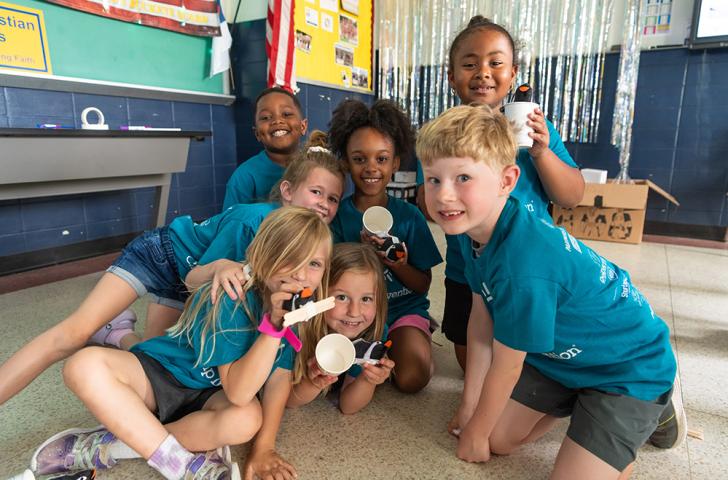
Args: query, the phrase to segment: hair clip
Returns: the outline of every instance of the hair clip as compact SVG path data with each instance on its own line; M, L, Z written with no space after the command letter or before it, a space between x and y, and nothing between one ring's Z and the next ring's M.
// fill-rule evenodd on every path
M318 152L330 154L332 153L330 150L324 147L320 146L312 146L308 148L307 153L310 152Z

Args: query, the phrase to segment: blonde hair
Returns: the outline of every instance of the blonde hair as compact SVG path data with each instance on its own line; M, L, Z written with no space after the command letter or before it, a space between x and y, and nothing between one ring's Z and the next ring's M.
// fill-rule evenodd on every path
M262 223L255 237L246 251L246 262L241 262L250 266L250 277L243 287L243 294L235 302L235 309L242 307L256 329L257 321L246 299L247 293L251 290L256 292L263 304L264 311L270 310L269 299L271 293L266 284L271 277L282 272L294 272L302 268L313 256L322 243L328 246L322 285L318 285L316 289L317 299L323 298L325 287L328 283L328 275L332 242L330 230L317 213L301 207L287 206L271 212ZM185 337L192 346L192 335L200 335L200 353L196 362L196 366L212 358L215 347L215 335L219 332L220 316L220 306L226 295L221 286L218 290L218 300L215 305L210 305L211 281L203 285L188 298L183 312L177 324L167 331L173 337ZM202 359L206 343L211 338L212 344L208 359ZM196 328L200 321L202 326Z
M319 130L314 130L310 135L308 140L301 151L290 161L281 179L272 188L269 197L270 201L280 202L281 198L280 183L286 180L290 185L291 190L297 189L308 177L311 172L317 168L323 168L334 175L341 180L342 192L345 184L345 167L328 148L328 138L326 133Z
M361 337L368 341L380 341L382 337L387 317L387 289L380 260L372 246L359 243L339 243L334 246L331 263L331 269L328 286L328 290L332 289L346 272L350 272L364 275L374 273L376 312L374 322L362 333ZM293 374L293 383L298 383L306 376L307 364L308 360L314 356L316 345L320 339L331 332L323 316L320 316L300 326L299 331L303 344L301 352L297 355Z
M436 158L469 157L476 161L484 162L495 171L499 172L506 166L514 165L516 156L518 150L511 126L505 116L486 105L464 105L451 108L432 121L423 126L418 135L416 143L416 154L424 165L430 165Z

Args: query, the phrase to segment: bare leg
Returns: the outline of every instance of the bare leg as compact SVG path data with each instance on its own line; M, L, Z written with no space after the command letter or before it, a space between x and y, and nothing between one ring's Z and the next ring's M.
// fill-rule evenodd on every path
M17 394L52 364L67 357L83 347L92 335L133 303L138 298L135 290L121 278L111 273L105 273L87 297L75 312L58 324L42 333L25 345L0 366L0 405Z
M433 366L431 344L430 340L426 334L416 327L404 326L394 330L389 336L393 343L389 355L395 363L393 379L396 387L406 393L416 393L428 384L433 373Z
M503 455L508 455L522 445L536 440L542 436L551 429L558 419L532 409L509 398L507 405L493 430L489 439L491 451L496 454Z
M567 436L563 441L559 451L553 471L550 478L554 480L580 480L584 478L587 471L589 480L615 480L622 478L619 471L576 443ZM631 470L631 466L624 470L628 475Z
M222 389L209 398L202 410L190 414L175 422L165 425L166 429L188 450L192 452L199 452L212 450L225 445L235 445L247 442L253 438L262 425L262 409L257 399L253 399L248 405L241 407L232 404L227 398Z
M176 324L181 315L182 311L175 308L155 303L150 303L147 312L147 319L143 339L145 340L159 336L164 335L166 330Z
M456 358L458 363L463 371L465 372L466 365L467 345L462 345L454 344L454 349Z
M152 413L156 408L155 398L149 381L138 359L130 352L100 347L89 347L78 352L66 362L63 372L65 383L82 401L96 418L113 434L146 459L150 457L168 435L167 430Z

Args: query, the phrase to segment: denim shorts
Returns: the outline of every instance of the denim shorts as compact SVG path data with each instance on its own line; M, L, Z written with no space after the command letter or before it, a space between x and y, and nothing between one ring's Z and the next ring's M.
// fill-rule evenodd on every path
M168 227L162 227L153 230L147 231L134 239L122 250L121 254L107 270L125 280L136 292L139 298L149 292L152 296L154 302L174 308L182 310L189 293L179 275L171 241L169 237Z

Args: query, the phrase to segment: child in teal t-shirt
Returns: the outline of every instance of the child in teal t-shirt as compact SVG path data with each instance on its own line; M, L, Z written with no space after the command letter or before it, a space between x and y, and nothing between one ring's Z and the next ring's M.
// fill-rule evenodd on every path
M335 241L360 241L380 247L385 241L363 230L362 215L371 206L385 207L392 215L394 221L390 234L397 237L406 247L405 254L396 261L389 260L383 251L378 251L387 283L387 293L389 305L388 325L393 345L389 353L395 364L392 382L403 392L414 393L428 385L434 368L431 349L431 318L428 313L429 303L427 297L431 280L431 268L442 261L425 219L415 206L387 195L386 187L400 164L400 160L410 157L413 141L413 133L408 117L392 102L380 99L370 108L360 101L348 100L339 104L333 113L329 135L332 148L345 163L355 186L354 194L344 200L331 226Z
M104 425L92 431L70 430L54 436L37 450L31 462L34 472L43 475L90 468L109 469L117 463L116 452L124 444L144 458L150 466L168 479L190 478L220 480L240 477L237 466L215 450L258 438L246 463L253 474L283 475L296 470L275 452L275 438L291 388L292 348L301 348L299 343L289 344L292 333L283 324L284 302L303 289L320 291L332 249L331 235L328 227L316 213L299 207L284 207L268 215L248 250L248 264L251 273L240 300L234 301L227 297L215 305L210 302L211 284L205 285L191 297L179 322L167 334L136 345L131 352L105 348L91 347L78 352L66 363L64 374L69 387ZM258 394L264 386L266 391L259 401Z
M504 103L510 92L518 70L513 39L508 31L478 15L472 18L467 27L456 36L449 49L448 81L463 104L486 104L497 110ZM584 180L553 125L539 108L530 116L529 126L535 130L531 135L535 144L530 149L519 148L515 163L522 169L519 181L512 195L520 200L523 206L543 219L549 219L547 208L550 201L567 208L577 205L583 195ZM471 295L465 278L462 256L456 241L448 236L447 243L445 282L446 289L445 306L442 323L442 330L446 337L454 343L456 357L464 370L467 345L467 327L471 303L469 299ZM418 187L418 204L424 213L423 189ZM418 161L418 185L422 184L421 167Z
M224 210L236 204L246 204L266 200L275 184L279 181L286 167L298 150L300 140L306 132L307 124L300 102L291 92L278 87L264 89L256 98L254 116L254 131L256 138L265 149L242 163L233 173L227 183L223 206Z
M386 320L387 304L387 291L380 262L374 249L369 245L358 243L337 243L333 249L328 294L335 298L335 307L302 327L301 332L304 347L296 359L293 388L288 401L288 407L295 407L310 403L321 391L325 392L334 384L334 393L338 393L338 405L343 414L353 414L365 407L372 400L376 387L388 379L395 363L385 356L376 364L355 364L339 376L326 374L318 366L315 356L316 344L326 335L337 332L353 341L362 339L368 342L380 341L385 342L388 335Z
M459 437L457 456L467 461L486 462L492 453L507 454L522 444L538 439L561 417L572 417L552 474L555 478L580 478L586 470L596 478L615 478L629 473L637 452L654 430L670 399L676 368L667 325L657 317L641 293L632 284L628 274L549 221L529 213L511 194L519 180L520 168L512 162L517 148L507 119L485 106L464 106L452 108L421 129L416 149L424 167L427 210L448 235L456 235L466 264L466 277L474 294L469 328L466 379L460 406L448 429Z

